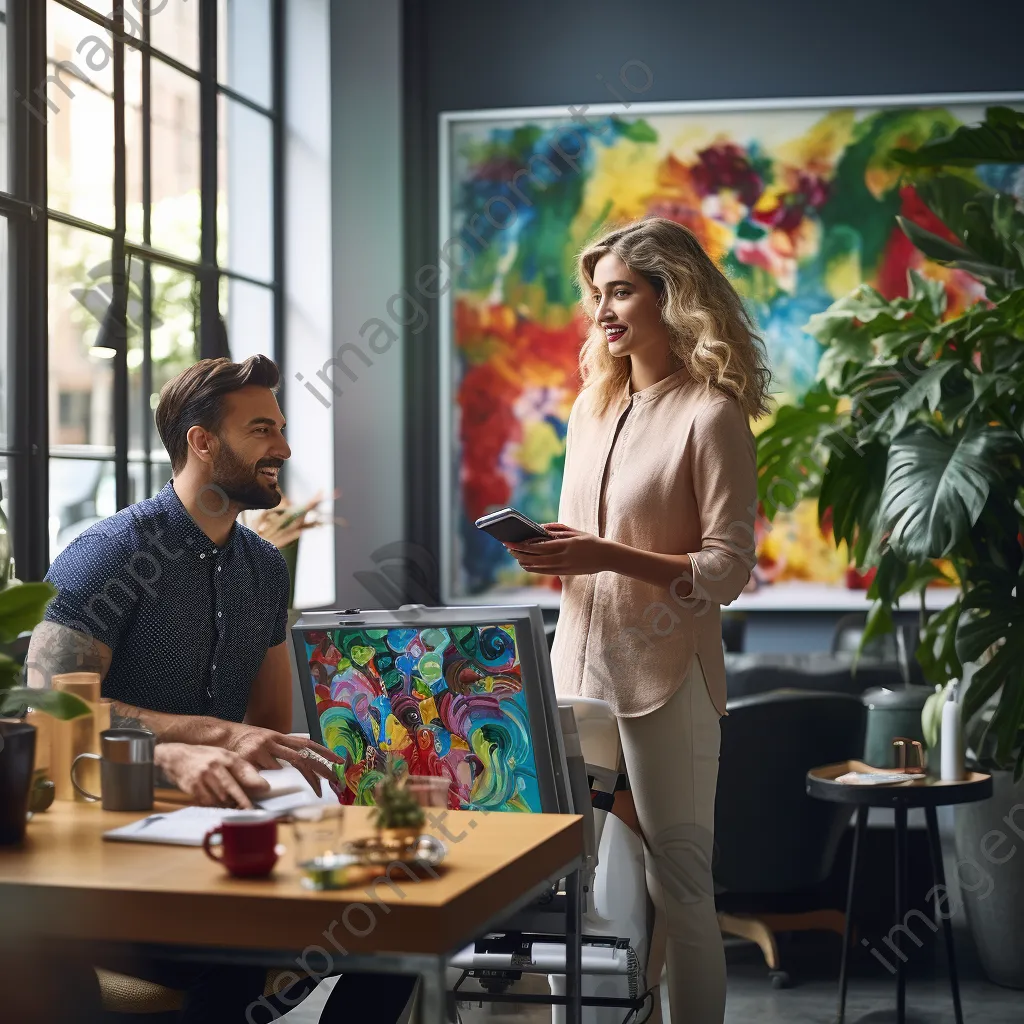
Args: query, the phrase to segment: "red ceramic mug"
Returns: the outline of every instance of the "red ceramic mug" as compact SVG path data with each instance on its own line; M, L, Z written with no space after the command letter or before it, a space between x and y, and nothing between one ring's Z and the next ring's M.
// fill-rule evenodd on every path
M221 862L231 874L237 877L263 877L270 874L277 862L277 820L266 811L251 811L225 818L220 825L205 834L203 845L204 852L212 859ZM217 845L212 842L217 835L221 839ZM219 848L220 854L213 852Z

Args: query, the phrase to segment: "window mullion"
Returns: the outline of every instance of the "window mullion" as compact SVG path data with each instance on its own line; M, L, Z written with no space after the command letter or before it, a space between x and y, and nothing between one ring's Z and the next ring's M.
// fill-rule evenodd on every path
M284 55L286 51L284 0L272 0L272 72L273 82L272 99L274 111L273 126L273 154L272 183L273 209L272 213L274 301L274 358L281 372L282 386L285 380L285 258L285 220L284 216L285 162L285 80ZM284 404L283 386L280 401Z
M153 388L152 345L152 310L153 294L151 265L148 260L143 262L142 293L142 385L141 432L144 455L144 480L145 498L153 494L153 469L151 460L152 442L152 420L149 403ZM142 149L142 171L143 241L146 246L152 246L152 181L151 158L152 149L151 62L150 52L146 50L142 55L141 105L142 109L141 141ZM145 5L142 12L143 36L146 42L150 41L150 18L149 5Z
M219 313L217 255L218 126L217 121L217 0L200 0L200 86L201 216L200 325L200 357L208 358L226 355L218 330Z
M48 459L47 384L48 362L47 331L47 245L46 218L35 214L11 217L9 243L9 336L13 342L13 386L9 391L17 408L12 424L12 441L17 454L11 457L11 520L17 569L21 579L41 579L49 565L48 512ZM14 198L41 211L46 208L47 126L25 103L10 101L10 183ZM29 95L46 74L46 6L33 0L9 0L7 13L9 85L21 98Z
M114 378L113 382L116 504L120 510L129 504L128 448L129 444L129 382L127 364L127 321L128 279L125 252L126 222L126 129L124 15L119 6L112 13L115 29L113 41L114 115L114 187L115 227L112 243L112 289L110 325L115 334Z

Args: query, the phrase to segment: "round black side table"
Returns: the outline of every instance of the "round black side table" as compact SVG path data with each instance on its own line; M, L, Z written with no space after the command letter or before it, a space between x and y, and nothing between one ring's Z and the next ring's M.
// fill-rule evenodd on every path
M870 1014L861 1021L895 1020L899 1024L906 1022L906 981L899 928L906 925L907 857L907 812L910 807L923 807L925 812L934 885L946 888L935 807L984 800L992 795L992 776L969 772L963 782L944 782L925 776L908 776L908 782L886 785L853 785L836 782L837 778L849 772L879 772L856 760L810 770L807 775L806 790L811 797L856 806L856 822L848 887L843 949L840 970L837 1024L844 1024L848 974L848 961L859 852L871 807L892 807L895 815L895 929L896 977L897 984L895 1017ZM940 913L947 956L950 984L956 1024L963 1022L951 924L947 916Z

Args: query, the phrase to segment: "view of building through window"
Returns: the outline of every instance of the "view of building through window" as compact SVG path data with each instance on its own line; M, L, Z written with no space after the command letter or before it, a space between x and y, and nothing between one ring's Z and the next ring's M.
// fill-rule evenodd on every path
M123 82L117 82L113 32L101 19L110 17L114 0L86 4L102 18L95 20L57 0L7 0L45 9L46 81L32 100L39 118L46 118L47 244L47 416L49 452L49 553L51 558L90 524L159 489L171 474L152 416L162 384L197 359L216 351L201 324L203 281L212 281L232 358L279 351L275 313L278 285L274 243L276 189L273 25L277 0L186 0L125 4ZM200 66L202 17L210 15L208 4L216 9L217 73ZM203 208L215 212L216 264L204 263ZM0 192L7 187L7 123L5 105L0 110ZM6 218L0 218L0 313L6 309ZM0 426L0 482L8 499L7 418ZM204 203L204 136L206 157L215 168L215 200ZM216 119L203 123L204 80L215 94ZM0 407L19 398L7 392L7 373L0 376ZM114 301L121 288L128 293L123 327ZM124 197L120 200L116 188L119 153L123 153ZM127 493L118 493L117 466L127 463ZM0 318L0 357L6 362L6 315ZM114 260L119 250L126 255L121 267Z

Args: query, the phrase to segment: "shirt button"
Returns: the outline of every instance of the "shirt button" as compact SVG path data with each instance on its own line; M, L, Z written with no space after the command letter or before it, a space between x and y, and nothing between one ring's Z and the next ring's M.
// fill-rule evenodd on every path
M214 663L211 667L211 671L216 671L217 666Z
M217 571L218 573L222 571L222 567L221 566L217 566Z
M205 559L206 555L205 553L200 553L199 557L201 558L199 559Z
M220 618L222 617L222 612L220 611L217 612L217 617Z

